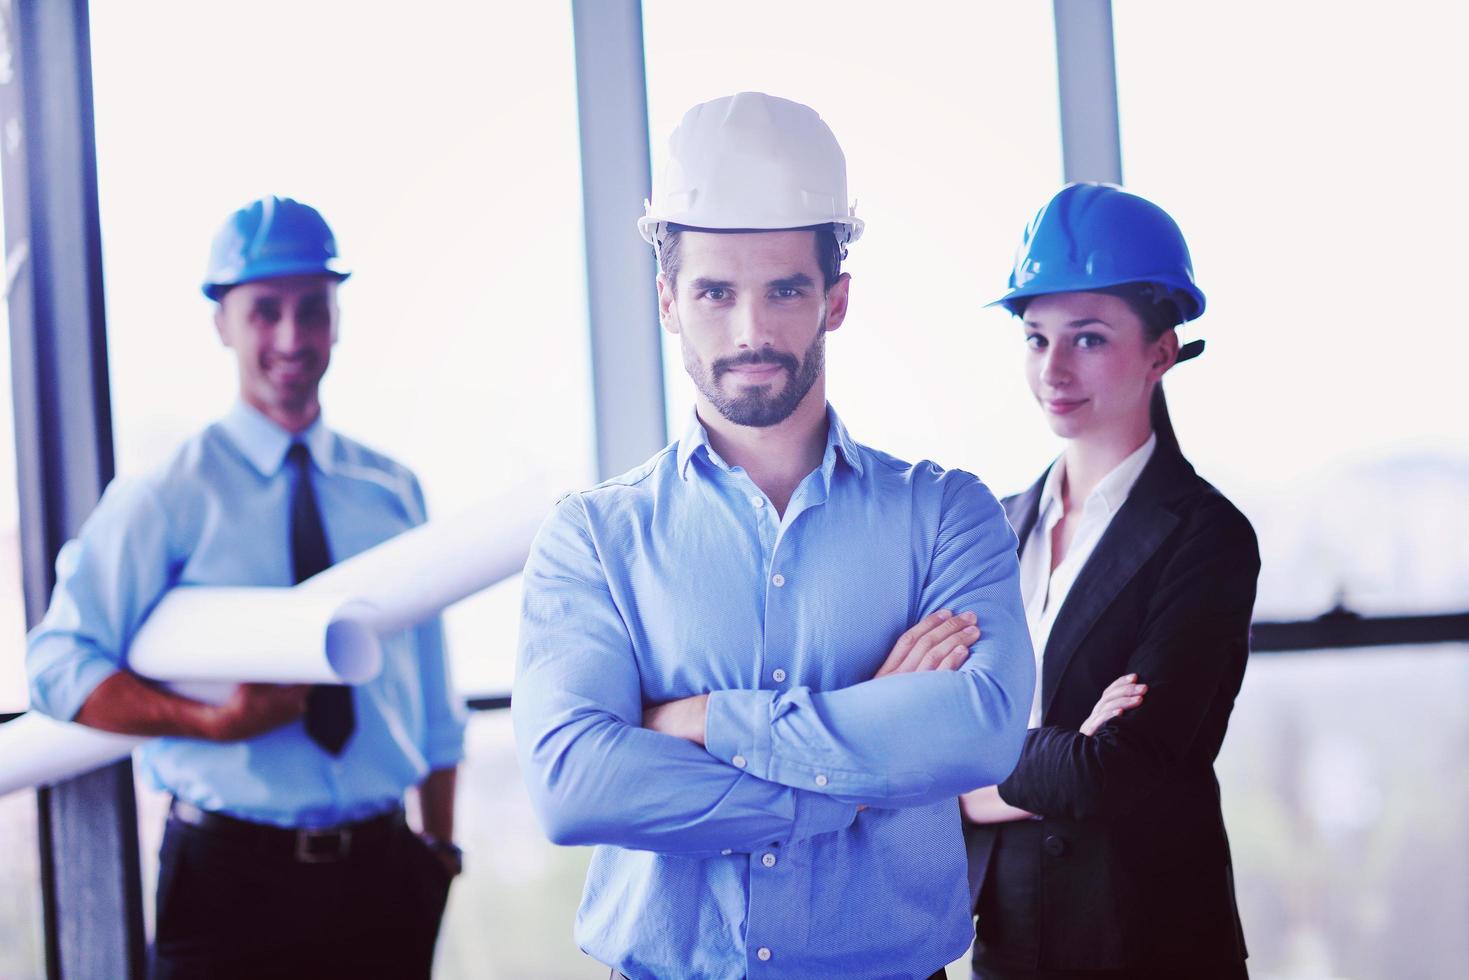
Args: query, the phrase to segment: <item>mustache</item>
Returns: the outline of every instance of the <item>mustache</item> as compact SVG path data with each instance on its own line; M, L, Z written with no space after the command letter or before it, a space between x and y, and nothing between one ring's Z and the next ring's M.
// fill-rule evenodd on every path
M712 365L713 376L716 380L729 371L739 367L770 364L780 366L793 375L798 369L800 362L794 355L766 348L759 351L748 351L741 354L715 360Z

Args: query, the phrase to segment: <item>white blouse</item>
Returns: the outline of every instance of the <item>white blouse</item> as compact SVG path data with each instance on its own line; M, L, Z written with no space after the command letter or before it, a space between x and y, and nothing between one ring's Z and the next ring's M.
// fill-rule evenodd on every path
M1052 572L1052 532L1063 515L1062 487L1064 478L1064 457L1058 459L1051 469L1042 490L1036 520L1023 551L1020 563L1020 582L1036 663L1036 682L1029 722L1029 728L1041 727L1042 669L1045 648L1056 619L1072 586L1117 512L1123 505L1154 451L1157 439L1154 433L1145 443L1120 463L1100 481L1084 503L1081 519L1065 557Z

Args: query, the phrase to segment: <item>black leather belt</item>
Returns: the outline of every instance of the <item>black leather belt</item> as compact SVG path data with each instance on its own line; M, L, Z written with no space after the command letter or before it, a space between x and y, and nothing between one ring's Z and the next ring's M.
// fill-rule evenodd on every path
M362 821L325 828L286 828L249 821L206 810L175 798L170 805L170 818L183 824L245 844L258 852L288 857L303 863L321 863L343 861L353 856L385 845L404 823L403 809L399 807L388 813Z

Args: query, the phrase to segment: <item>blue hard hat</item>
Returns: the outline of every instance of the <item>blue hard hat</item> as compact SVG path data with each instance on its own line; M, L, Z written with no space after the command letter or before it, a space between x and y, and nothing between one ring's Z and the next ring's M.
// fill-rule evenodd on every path
M1100 183L1072 183L1063 188L1037 213L1027 227L1009 282L1009 292L990 305L1004 304L1014 312L1016 300L1046 294L1097 290L1132 283L1149 283L1161 286L1176 303L1184 321L1195 319L1205 311L1205 296L1195 283L1189 251L1177 223L1160 207L1115 185Z
M232 214L216 234L213 241L203 291L209 299L217 301L230 287L252 281L290 276L319 274L335 276L340 282L350 275L339 258L333 233L317 209L291 199L271 196L254 201Z

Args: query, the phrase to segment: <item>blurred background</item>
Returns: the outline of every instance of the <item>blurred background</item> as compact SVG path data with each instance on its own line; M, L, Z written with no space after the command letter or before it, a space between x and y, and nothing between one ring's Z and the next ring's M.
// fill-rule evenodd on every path
M667 338L659 367L649 257L621 323L587 285L589 261L645 249L633 225L647 186L604 200L583 185L586 141L617 133L657 169L668 133L691 104L741 90L763 90L815 106L842 141L866 234L851 252L852 312L828 348L831 399L857 439L896 454L974 471L999 495L1025 488L1058 451L1022 381L1020 330L988 302L1001 294L1024 223L1065 180L1056 27L1069 11L1110 12L1123 182L1178 218L1210 309L1182 338L1207 337L1208 354L1169 377L1167 394L1185 454L1254 521L1263 553L1256 646L1218 767L1253 975L1284 980L1461 977L1469 960L1469 640L1469 415L1463 407L1466 311L1424 291L1455 286L1469 257L1464 123L1466 7L1430 1L1179 4L1165 0L960 2L629 0L575 3L147 0L140 4L11 1L0 25L0 85L14 85L27 53L19 20L41 5L80 10L88 34L111 430L117 475L140 474L232 403L235 373L198 288L212 232L232 209L264 193L299 197L325 213L355 274L342 291L343 331L322 395L328 423L415 468L436 514L450 514L534 474L571 487L608 475L597 445L609 438L606 404L654 404L637 435L650 451L686 424L693 391ZM444 978L604 978L570 937L587 853L546 844L521 789L507 711L475 711L458 812L469 869L453 889L436 971ZM47 975L36 797L0 797L0 978ZM20 501L9 363L0 380L0 586L0 713L26 709ZM458 688L487 706L511 687L520 586L513 579L452 609L447 619ZM149 922L163 798L137 786L144 922ZM646 127L588 116L588 102L613 90L634 95ZM594 387L593 337L606 364L641 358L645 367ZM4 128L7 204L22 133L13 113ZM633 17L635 47L597 28L607 16ZM584 234L593 209L626 216L625 224ZM19 272L11 234L7 289Z

